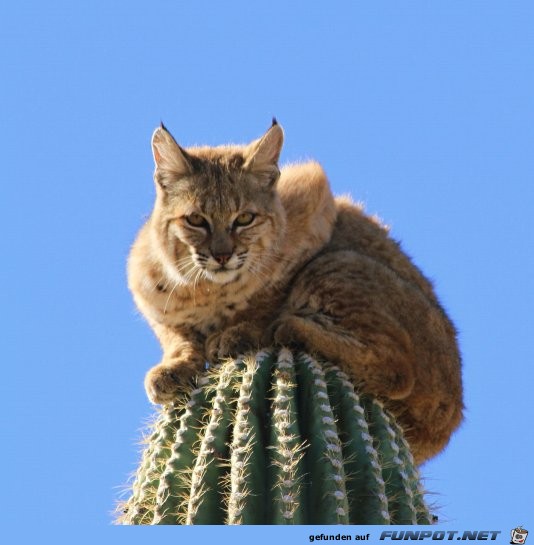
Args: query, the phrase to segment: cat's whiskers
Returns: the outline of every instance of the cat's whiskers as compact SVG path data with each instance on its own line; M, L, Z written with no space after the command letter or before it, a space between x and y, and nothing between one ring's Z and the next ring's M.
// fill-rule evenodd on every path
M190 285L194 275L200 271L202 271L202 269L195 264L193 264L193 267L189 270L187 272L183 277L184 279L184 284Z
M295 263L291 260L285 258L274 251L268 251L268 253L255 253L252 255L253 259L249 268L249 272L279 294L283 293L277 282L279 276L276 272L277 265L280 263L292 266Z
M279 250L273 249L263 249L260 254L259 252L252 254L256 257L260 257L263 259L272 261L276 263L278 262L283 263L292 264L296 261L294 259L284 256Z
M184 275L182 272L186 267L191 266L193 269L199 266L197 264L191 255L184 257L174 263L176 267L177 272L183 276L186 276L189 272L188 270Z
M157 289L160 291L164 291L168 288L171 283L170 279L163 275L160 278L155 280L153 284L150 288L150 291L153 291Z
M193 256L189 254L189 255L183 257L173 262L174 266L179 269L185 264L195 263L194 260Z
M199 268L195 277L193 284L193 303L195 307L196 305L196 289L198 281L203 277L205 278L206 276L206 272L203 268Z
M153 291L159 287L161 291L165 291L173 282L168 275L162 274L159 279L156 279L150 289ZM180 275L187 264L191 263L191 256L186 256L177 260L172 263L175 268Z
M271 284L273 279L272 274L272 270L263 260L259 259L252 259L251 265L247 271L254 277L258 279L265 284Z
M184 283L188 283L188 278L195 270L197 268L190 255L184 258L180 259L174 263L183 262L180 266L176 268L177 272L184 278ZM163 313L166 314L168 305L172 295L176 289L182 283L178 282L174 282L174 285L167 297L164 307ZM183 271L189 266L190 268L184 274Z
M163 314L166 314L167 310L167 306L172 295L174 291L179 284L180 283L176 282L175 283L168 296L166 300L163 312Z
M285 259L284 257L275 252L267 250L267 251L264 250L260 252L252 252L249 254L252 260L253 265L259 265L273 273L276 267L277 263L290 263L290 260Z

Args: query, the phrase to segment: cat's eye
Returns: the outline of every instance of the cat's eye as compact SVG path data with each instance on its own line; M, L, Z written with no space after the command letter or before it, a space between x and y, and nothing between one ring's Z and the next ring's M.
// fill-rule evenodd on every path
M234 221L234 227L250 225L255 218L255 214L251 212L243 212L238 215Z
M195 213L185 216L186 221L192 226L196 227L200 227L209 228L209 225L207 221L204 217L199 214Z

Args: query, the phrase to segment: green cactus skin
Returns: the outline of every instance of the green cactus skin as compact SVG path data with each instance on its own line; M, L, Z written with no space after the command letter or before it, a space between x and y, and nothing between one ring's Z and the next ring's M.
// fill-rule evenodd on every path
M431 517L424 500L420 479L411 454L400 427L379 401L359 394L346 374L336 367L316 360L308 355L283 348L278 351L263 351L251 356L226 362L202 376L187 397L161 409L148 441L128 499L119 505L116 523L129 524L431 524Z

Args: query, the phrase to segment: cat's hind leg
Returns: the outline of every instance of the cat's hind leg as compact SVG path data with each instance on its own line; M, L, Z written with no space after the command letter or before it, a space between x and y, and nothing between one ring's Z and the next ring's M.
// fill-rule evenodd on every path
M401 305L395 298L397 289L391 272L355 252L343 251L324 255L313 261L295 281L291 294L280 317L271 329L270 336L277 345L296 345L313 354L317 354L343 368L364 391L390 399L403 399L411 394L415 383L414 356L411 338L398 319Z
M324 358L328 361L337 364L368 392L391 399L402 399L408 396L412 391L414 383L414 377L411 364L400 350L396 350L396 354L393 358L387 350L367 346L348 332L334 326L326 327L317 320L290 315L276 322L273 338L276 344L283 346L297 346L310 353Z

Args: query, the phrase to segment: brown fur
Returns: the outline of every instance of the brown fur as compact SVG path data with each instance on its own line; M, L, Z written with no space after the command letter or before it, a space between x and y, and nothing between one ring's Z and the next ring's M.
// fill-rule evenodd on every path
M333 199L323 169L314 162L288 166L279 171L277 164L283 140L282 129L276 122L262 138L248 145L182 149L163 126L154 132L153 143L157 195L153 213L135 241L129 260L129 285L138 306L158 336L164 352L162 362L148 372L145 382L148 396L155 404L172 401L180 389L209 361L274 344L299 346L340 365L363 390L383 399L403 424L418 463L441 451L462 418L462 387L455 331L428 282L382 226L345 198ZM248 225L238 225L239 218L248 223L251 211L256 215Z
M363 214L362 210L345 199L337 199L338 217L331 240L294 279L290 296L279 319L271 329L278 344L295 343L341 365L365 391L382 398L399 418L405 429L417 462L421 462L440 452L447 443L452 432L460 424L463 409L460 362L455 329L441 307L429 283L379 224Z

